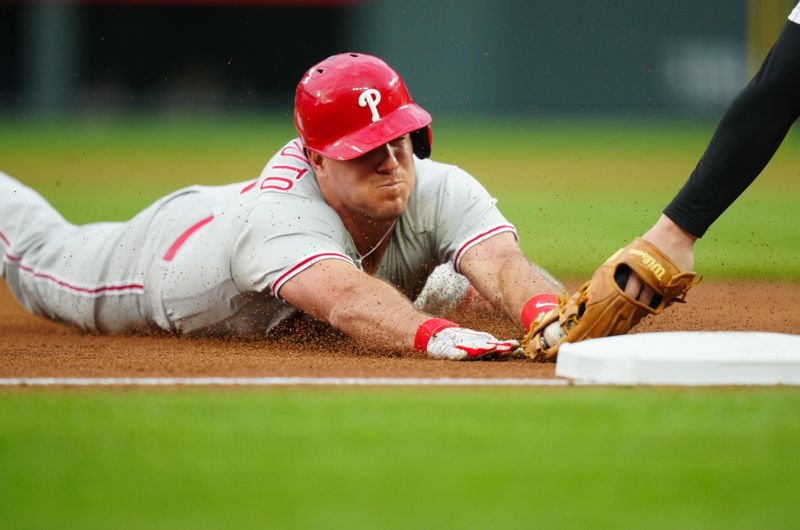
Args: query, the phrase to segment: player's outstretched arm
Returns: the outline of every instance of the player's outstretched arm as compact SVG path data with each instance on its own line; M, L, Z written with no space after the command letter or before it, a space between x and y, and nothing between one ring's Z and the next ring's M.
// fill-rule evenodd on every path
M493 355L505 355L517 349L519 342L512 340L499 340L490 334L462 328L455 323L419 312L405 296L388 283L359 271L348 263L337 260L324 260L313 265L290 280L282 287L280 294L287 302L352 337L360 344L385 349L407 351L415 350L427 353L430 357L455 360L472 359Z
M512 234L504 233L493 237L468 250L461 262L461 270L480 293L508 315L512 320L520 323L524 336L521 345L525 355L537 360L552 360L564 335L559 320L563 306L562 300L566 300L566 293L563 285L540 267L532 263L525 257Z
M563 285L541 268L533 264L522 252L513 234L506 232L490 238L469 249L461 260L460 267L461 273L465 275L480 294L486 298L496 307L504 311L509 318L527 328L521 315L527 303L536 295L549 295L552 302L540 302L540 309L551 309L555 303L556 295L564 291Z

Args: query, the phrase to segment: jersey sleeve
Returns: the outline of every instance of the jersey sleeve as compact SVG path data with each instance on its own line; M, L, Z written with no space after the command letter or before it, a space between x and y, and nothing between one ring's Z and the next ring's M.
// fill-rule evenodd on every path
M234 248L231 263L233 279L239 290L265 292L280 299L280 289L286 282L312 265L326 259L337 259L353 264L352 260L345 251L345 229L335 212L326 205L312 199L287 195L277 200L272 200L257 205L251 210L241 234Z
M510 232L517 236L516 228L501 214L496 205L497 201L474 177L458 167L451 166L450 172L435 186L437 194L433 234L440 262L450 262L459 273L461 260L470 248L500 233Z

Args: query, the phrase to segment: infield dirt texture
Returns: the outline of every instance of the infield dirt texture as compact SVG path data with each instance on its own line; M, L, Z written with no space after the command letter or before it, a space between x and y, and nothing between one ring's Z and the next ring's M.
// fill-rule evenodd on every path
M554 364L517 360L463 363L429 360L420 355L403 357L361 348L346 337L330 332L304 330L299 334L292 331L270 342L254 340L183 339L167 336L104 336L86 333L24 313L4 285L0 289L0 377L196 377L201 376L272 377L390 377L531 378L554 377ZM635 331L718 330L796 332L800 329L800 283L749 280L732 282L704 282L692 291L688 304L670 307L660 318L647 318ZM516 337L518 332L499 313L478 310L448 315L465 325L488 330L497 336ZM750 307L774 307L772 312L752 311Z
M99 389L0 387L0 528L545 528L752 529L800 527L800 390L796 388L441 388ZM518 228L525 253L573 288L613 252L649 227L689 174L713 132L714 122L503 120L434 122L434 158L462 166L484 183ZM253 179L271 154L293 133L287 115L253 121L0 123L0 169L38 190L73 222L126 219L165 193L189 184L212 184ZM554 378L554 365L517 360L458 363L364 350L334 332L290 333L271 341L186 340L163 335L111 337L85 333L24 313L0 281L0 377L234 376ZM762 176L697 245L696 268L706 278L660 317L648 317L635 331L750 330L798 333L800 324L800 146L793 133ZM454 316L466 325L513 337L518 331L495 313L475 311Z

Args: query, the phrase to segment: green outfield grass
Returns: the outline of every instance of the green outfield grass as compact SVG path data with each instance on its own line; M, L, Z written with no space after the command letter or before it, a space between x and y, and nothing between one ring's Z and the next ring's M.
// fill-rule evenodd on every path
M5 393L0 400L0 528L170 528L527 528L768 529L796 528L800 517L800 452L800 393L794 389L731 390L579 389L493 390L371 390L119 392L86 391Z
M499 200L500 207L519 228L524 250L536 261L561 277L584 277L615 250L648 228L687 178L706 145L716 123L660 120L451 120L434 121L436 159L460 165L478 177ZM126 219L158 197L180 187L196 183L213 184L254 179L273 152L294 134L288 114L249 120L235 119L210 121L128 120L93 120L52 123L0 122L0 168L38 189L73 222ZM696 267L708 277L746 277L800 279L800 216L800 142L790 136L762 176L710 231L697 247Z

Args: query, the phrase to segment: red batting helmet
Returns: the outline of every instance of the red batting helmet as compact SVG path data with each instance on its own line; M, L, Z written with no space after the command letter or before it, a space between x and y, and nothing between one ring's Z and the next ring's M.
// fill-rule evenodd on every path
M295 125L305 146L329 158L341 160L352 159L405 134L411 133L415 154L422 159L429 155L431 138L430 131L431 115L413 102L401 77L383 61L373 56L357 53L344 53L329 57L309 69L297 86L294 111Z

